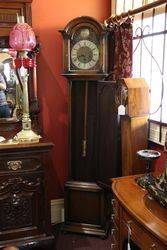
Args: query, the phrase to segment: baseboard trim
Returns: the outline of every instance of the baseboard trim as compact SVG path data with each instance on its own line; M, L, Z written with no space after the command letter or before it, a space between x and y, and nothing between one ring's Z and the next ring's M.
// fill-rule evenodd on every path
M63 223L64 221L64 199L54 199L56 200L51 200L51 222L53 225L56 224Z

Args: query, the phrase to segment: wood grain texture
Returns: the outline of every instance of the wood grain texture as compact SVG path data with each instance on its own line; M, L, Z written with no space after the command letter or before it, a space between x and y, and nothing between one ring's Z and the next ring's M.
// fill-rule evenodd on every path
M145 162L141 160L137 157L136 152L142 149L146 149L148 146L148 116L150 103L149 100L149 88L147 82L142 78L123 78L119 82L126 93L124 93L126 96L125 101L126 115L121 117L121 133L122 155L122 175L129 175L143 173L145 172Z
M129 117L133 117L147 115L149 112L150 102L149 91L149 87L144 78L123 78L125 79L121 79L120 82L125 85L128 91L128 98L127 102L126 113Z
M167 248L167 210L159 205L156 201L149 199L147 195L147 191L142 189L141 187L136 184L135 179L136 176L129 176L125 177L112 179L112 189L114 193L116 201L119 207L119 210L116 223L118 227L119 243L119 249L122 249L124 242L127 238L128 233L127 230L127 223L129 223L132 231L131 240L136 244L143 250L150 249L156 249L161 250Z
M84 182L76 181L68 181L65 185L65 220L64 231L74 232L87 234L105 237L109 230L110 206L110 193L105 191L105 190L95 183Z
M146 170L145 166L146 162L138 158L136 154L137 151L142 149L146 149L148 146L148 118L147 116L137 117L131 118L127 116L122 116L121 119L121 134L122 154L122 175L130 175L135 174L144 173Z

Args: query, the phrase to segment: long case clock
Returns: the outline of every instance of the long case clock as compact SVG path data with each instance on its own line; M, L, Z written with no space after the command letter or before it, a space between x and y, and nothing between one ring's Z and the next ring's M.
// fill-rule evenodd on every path
M110 190L106 184L109 177L114 177L118 175L118 158L116 158L118 147L118 139L117 112L114 105L115 92L114 83L110 82L101 81L107 74L107 54L108 32L105 27L91 17L84 16L71 20L61 32L63 37L63 75L68 78L69 86L69 111L70 115L69 128L69 179L65 185L65 224L64 229L67 231L84 233L102 236L106 235L109 227L110 217Z

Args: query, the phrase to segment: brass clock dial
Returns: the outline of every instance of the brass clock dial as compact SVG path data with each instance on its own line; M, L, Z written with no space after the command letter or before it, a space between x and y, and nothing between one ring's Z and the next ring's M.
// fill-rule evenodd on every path
M85 70L90 69L96 65L99 59L99 50L95 43L91 42L93 41L85 40L80 40L72 47L71 54L71 58L72 62L78 69L82 69Z
M70 21L65 28L61 31L63 38L63 75L70 78L77 79L101 79L107 75L107 38L108 32L106 28L92 17L84 16L82 17L78 17Z

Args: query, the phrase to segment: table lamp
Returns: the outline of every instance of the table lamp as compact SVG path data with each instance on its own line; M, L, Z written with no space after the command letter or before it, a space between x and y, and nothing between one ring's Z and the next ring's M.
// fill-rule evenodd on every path
M29 75L28 73L28 69L31 68L35 67L35 61L33 58L29 58L27 54L36 47L36 40L35 35L32 29L28 24L24 22L24 17L22 16L17 16L17 24L15 25L10 33L9 42L11 48L17 51L17 58L14 60L16 69L19 71L20 78L22 86L23 92L23 105L22 126L22 130L18 133L16 135L14 139L20 143L37 143L41 137L41 136L36 134L31 128L31 121L29 111L29 105L28 84L28 79Z

